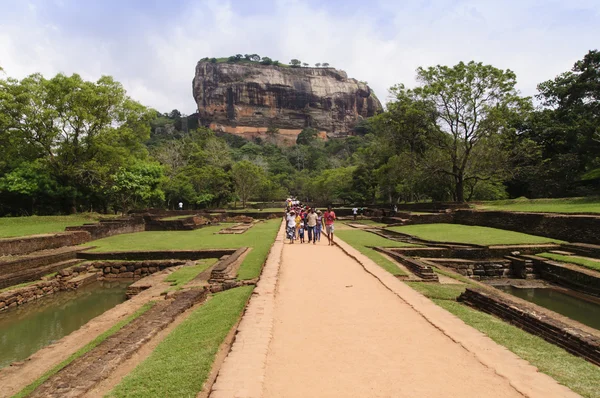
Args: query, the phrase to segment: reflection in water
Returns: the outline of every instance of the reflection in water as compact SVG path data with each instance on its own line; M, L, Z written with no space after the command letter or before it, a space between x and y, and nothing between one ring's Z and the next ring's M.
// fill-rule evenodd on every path
M40 349L54 342L76 330L93 318L122 302L126 300L125 291L131 281L99 281L83 287L75 291L60 292L29 303L11 310L0 312L0 369L12 362L25 359Z
M600 304L567 294L551 288L518 288L511 286L497 286L497 288L513 295L541 306L596 329L600 329Z

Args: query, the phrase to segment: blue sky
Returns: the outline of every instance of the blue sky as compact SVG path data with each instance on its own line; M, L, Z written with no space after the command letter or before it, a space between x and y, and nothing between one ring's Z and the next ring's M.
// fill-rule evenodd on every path
M416 67L474 60L514 70L518 77L518 87L524 95L535 95L537 84L567 70L589 50L600 47L600 0L545 1L537 0L468 1L454 0L403 1L399 0L272 0L268 1L214 0L179 1L139 0L0 0L0 64L8 76L20 78L37 71L49 77L59 72L80 74L91 81L104 74L111 75L123 83L131 96L144 104L165 112L175 108L189 114L196 110L190 87L196 61L206 56L226 56L238 53L256 53L286 62L295 57L309 63L326 62L348 72L349 76L368 82L381 99L386 99L389 86L399 83L414 87Z

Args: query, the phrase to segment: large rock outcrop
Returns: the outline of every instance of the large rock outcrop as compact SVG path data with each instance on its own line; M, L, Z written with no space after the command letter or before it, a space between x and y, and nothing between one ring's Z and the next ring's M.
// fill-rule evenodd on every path
M367 85L347 76L345 72L331 68L293 68L285 66L267 66L256 63L213 63L201 61L197 64L193 84L193 94L196 101L201 123L217 130L247 136L264 136L268 127L277 127L283 137L288 136L292 141L303 128L310 127L318 129L322 136L335 137L347 135L358 121L374 115L382 110L381 104Z

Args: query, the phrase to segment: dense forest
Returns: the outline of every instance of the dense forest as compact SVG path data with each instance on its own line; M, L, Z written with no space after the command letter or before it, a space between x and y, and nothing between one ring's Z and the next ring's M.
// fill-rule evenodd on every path
M121 84L106 76L95 82L84 81L79 75L57 75L49 79L37 74L18 80L6 76L0 82L0 215L51 214L84 211L112 212L152 206L173 208L178 200L193 208L219 207L234 202L281 200L289 195L321 203L391 204L403 201L457 201L490 200L524 196L531 198L599 195L600 191L600 51L590 51L567 72L539 84L536 98L522 97L515 87L517 79L513 72L474 62L417 69L418 86L409 89L400 83L390 89L391 98L384 112L357 125L350 137L325 141L318 138L316 129L305 128L293 146L276 146L277 128L270 128L266 138L248 141L238 136L216 133L199 125L195 116L183 117L177 109L165 114L149 108L128 97Z

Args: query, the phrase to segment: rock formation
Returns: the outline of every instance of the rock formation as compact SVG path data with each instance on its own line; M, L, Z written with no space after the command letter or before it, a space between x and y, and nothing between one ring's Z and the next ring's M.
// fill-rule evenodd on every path
M248 137L257 136L264 136L269 127L278 128L281 135L295 141L296 136L303 128L312 127L319 130L322 136L333 137L344 136L351 132L355 124L362 119L374 115L382 110L381 104L367 85L347 76L345 72L331 68L294 68L286 66L268 66L257 63L211 63L207 61L201 61L197 64L193 84L193 94L196 101L201 123L215 130L238 134Z

